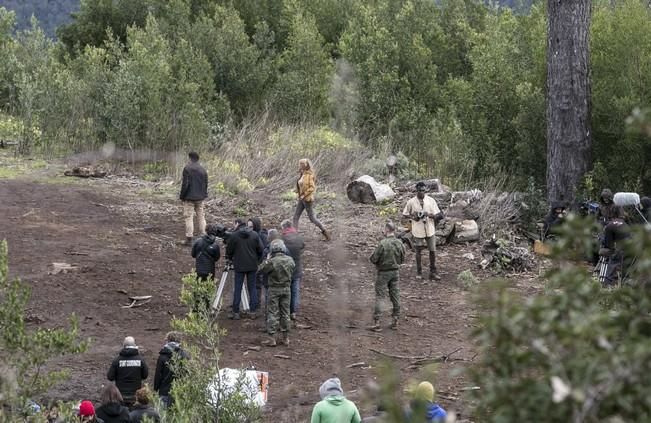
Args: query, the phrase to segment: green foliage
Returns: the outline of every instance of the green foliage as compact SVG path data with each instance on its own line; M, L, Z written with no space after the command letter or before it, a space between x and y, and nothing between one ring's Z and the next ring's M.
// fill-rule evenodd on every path
M478 278L473 274L471 270L468 269L461 272L457 275L457 281L462 288L466 290L469 290L479 284Z
M216 322L212 317L204 298L212 299L215 291L215 285L213 280L199 281L194 274L184 276L180 300L191 310L184 318L174 318L171 324L174 329L183 333L186 338L183 345L190 354L190 359L172 362L172 367L178 377L174 380L171 393L174 398L174 405L166 411L165 422L207 421L234 422L248 421L253 422L260 420L260 409L246 402L241 382L231 391L220 389L217 399L210 394L209 387L215 383L215 375L219 375L219 346L220 338L225 335L225 331L216 326Z
M474 333L481 349L481 361L472 374L481 390L477 395L479 420L488 422L527 421L547 422L566 421L594 422L601 421L645 421L651 417L651 403L648 398L649 380L643 376L650 371L651 355L650 321L651 301L648 290L651 236L641 228L628 246L638 256L638 264L633 272L633 285L613 291L603 290L580 261L592 247L592 223L571 217L563 230L563 236L554 248L556 260L563 260L564 264L549 271L547 292L530 298L520 298L503 283L487 284L480 294L485 310L481 327Z
M48 360L58 356L85 352L90 342L80 340L78 321L74 315L70 318L70 329L31 329L27 328L25 312L31 293L31 289L17 279L10 280L8 273L8 252L7 243L4 239L0 244L0 349L3 355L2 368L0 379L0 421L6 412L12 415L22 412L27 400L44 393L51 387L66 377L66 370L47 370L45 366Z

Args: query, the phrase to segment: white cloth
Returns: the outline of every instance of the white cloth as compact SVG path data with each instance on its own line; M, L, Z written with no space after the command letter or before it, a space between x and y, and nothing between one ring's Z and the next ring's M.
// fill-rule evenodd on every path
M423 199L423 205L421 206L420 200L416 197L414 197L407 202L403 211L403 216L412 218L412 215L422 211L433 216L441 212L436 202L432 197L425 195ZM425 217L419 221L411 220L411 233L416 238L427 238L435 235L435 226L434 219L429 217Z

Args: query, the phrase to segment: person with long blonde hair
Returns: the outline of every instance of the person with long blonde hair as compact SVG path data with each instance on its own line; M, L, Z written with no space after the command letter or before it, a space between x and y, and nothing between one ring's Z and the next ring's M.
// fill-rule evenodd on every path
M321 222L316 217L314 209L314 205L316 186L316 179L312 164L308 158L299 160L299 170L300 176L296 183L296 190L298 194L298 201L293 220L293 224L294 228L298 229L298 223L303 211L307 211L309 220L320 229L326 241L330 241L330 235Z

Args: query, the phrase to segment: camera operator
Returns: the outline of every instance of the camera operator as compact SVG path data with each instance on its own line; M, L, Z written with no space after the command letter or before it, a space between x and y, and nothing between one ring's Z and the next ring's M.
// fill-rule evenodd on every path
M436 202L433 198L425 194L426 188L425 183L421 181L416 184L417 195L408 201L403 211L403 217L410 220L411 232L414 239L414 244L416 256L417 275L418 279L422 277L422 270L421 253L426 247L429 252L430 269L429 280L441 280L437 272L435 254L436 248L435 227L435 223L443 219L443 215Z
M555 229L560 226L561 226L566 216L566 207L564 203L560 202L553 202L549 213L546 217L544 221L543 231L541 239L543 241L555 235Z

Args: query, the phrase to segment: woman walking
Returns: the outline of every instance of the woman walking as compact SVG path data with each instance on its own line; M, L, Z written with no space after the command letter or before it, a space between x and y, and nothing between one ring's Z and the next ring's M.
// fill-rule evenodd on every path
M299 168L300 176L296 184L296 188L298 195L298 202L294 216L293 221L294 228L298 229L298 222L304 210L306 210L310 221L320 229L326 241L330 241L330 235L319 220L316 218L314 210L314 194L316 190L316 180L312 165L309 159L301 159L299 162Z

